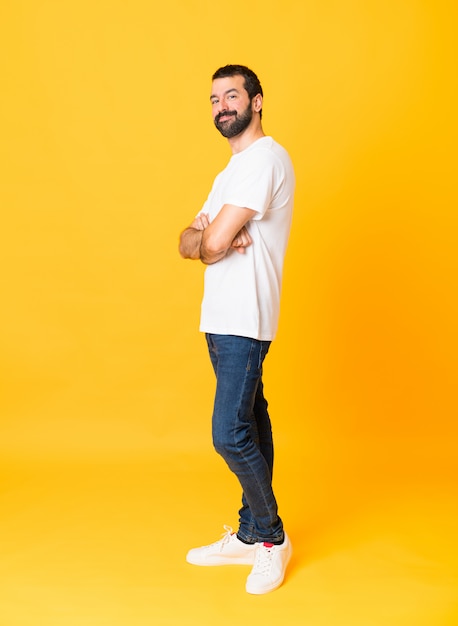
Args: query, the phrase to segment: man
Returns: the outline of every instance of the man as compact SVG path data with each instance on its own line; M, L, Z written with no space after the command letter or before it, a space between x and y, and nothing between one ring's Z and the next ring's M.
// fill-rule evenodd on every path
M200 331L205 332L210 356L217 380L212 426L214 447L238 478L243 490L238 533L226 526L226 534L219 542L188 551L187 562L198 565L251 564L253 568L246 582L247 593L260 594L270 592L282 584L292 549L277 510L277 504L272 488L273 452L271 425L263 392L262 371L263 362L277 329L283 261L290 228L294 189L293 167L286 151L263 131L261 122L263 98L262 87L255 73L242 65L227 65L213 74L211 97L212 113L215 125L229 143L233 154L227 166L216 178L206 203L191 225L181 233L179 251L184 258L199 259L206 265L204 293L202 305Z

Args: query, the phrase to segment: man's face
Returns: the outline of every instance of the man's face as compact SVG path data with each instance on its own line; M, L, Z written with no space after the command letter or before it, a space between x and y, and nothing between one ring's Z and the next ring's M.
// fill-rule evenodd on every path
M212 94L210 98L212 106L212 113L215 125L224 137L228 138L232 138L243 132L249 125L253 117L252 105L247 92L244 86L244 76L237 75L232 77L220 78L213 81L212 88Z

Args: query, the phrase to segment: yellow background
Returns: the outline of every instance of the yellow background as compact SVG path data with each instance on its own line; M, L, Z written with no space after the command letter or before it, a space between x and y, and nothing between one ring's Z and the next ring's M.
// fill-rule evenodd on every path
M179 0L161 4L145 0L4 0L0 7L0 197L1 213L0 404L1 506L0 626L119 626L283 623L316 626L450 626L458 622L457 477L457 241L456 2L444 0L345 0L211 3L203 0ZM194 569L183 561L187 548L216 539L223 523L237 524L239 488L211 447L209 427L214 381L198 325L203 266L179 259L176 238L203 204L214 177L230 157L228 146L213 127L208 99L212 72L224 63L246 63L258 73L265 91L263 127L290 151L297 173L295 216L286 264L280 330L267 361L265 375L277 446L276 487L282 514L296 550L285 586L262 599L244 594L245 568Z

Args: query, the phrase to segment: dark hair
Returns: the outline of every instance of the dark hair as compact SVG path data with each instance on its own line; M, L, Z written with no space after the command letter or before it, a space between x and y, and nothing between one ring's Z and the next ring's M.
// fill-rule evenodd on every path
M240 75L244 77L244 85L251 102L258 93L263 97L263 92L261 84L256 74L249 68L243 65L227 65L220 68L212 75L212 80ZM262 119L262 108L259 113Z

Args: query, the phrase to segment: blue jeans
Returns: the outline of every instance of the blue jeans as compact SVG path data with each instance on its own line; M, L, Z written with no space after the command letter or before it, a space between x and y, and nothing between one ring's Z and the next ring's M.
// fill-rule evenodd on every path
M263 362L271 343L238 336L206 334L210 357L217 379L212 425L213 443L215 448L238 478L243 490L238 536L243 541L249 543L268 541L277 543L283 541L283 524L277 512L278 508L272 487L273 457L273 446L271 425L267 407L267 402L263 394L262 371Z

